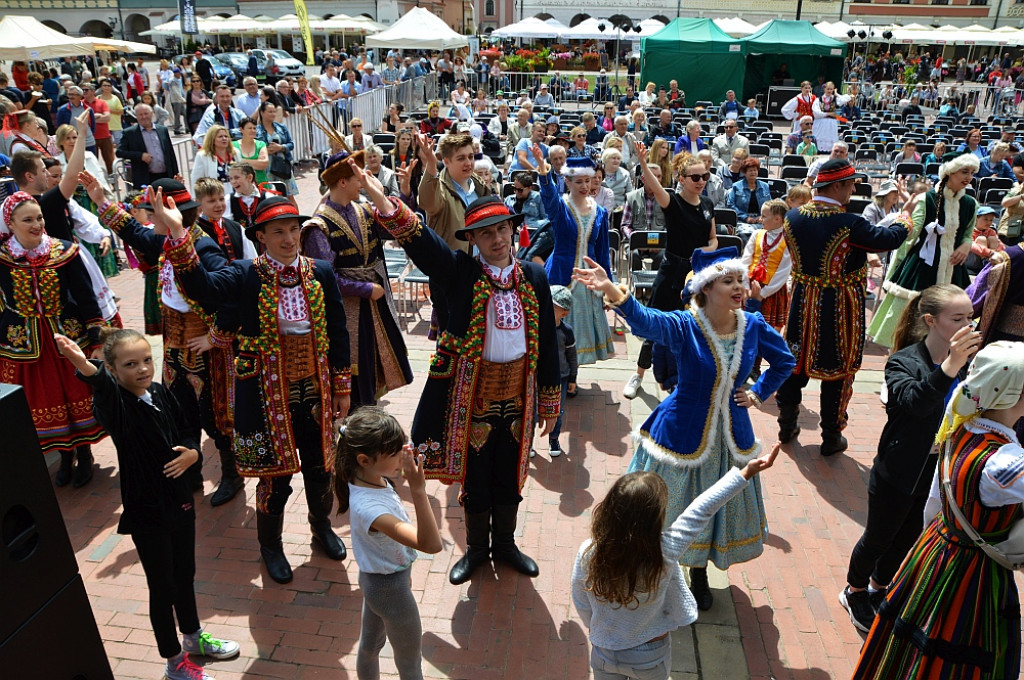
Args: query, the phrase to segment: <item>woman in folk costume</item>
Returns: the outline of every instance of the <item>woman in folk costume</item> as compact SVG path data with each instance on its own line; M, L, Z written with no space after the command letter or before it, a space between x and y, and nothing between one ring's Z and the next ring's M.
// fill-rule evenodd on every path
M344 307L331 264L299 255L301 217L292 203L282 196L271 196L260 203L245 237L261 243L266 252L253 259L238 259L218 270L205 269L172 201L168 207L160 200L152 201L155 222L168 227L167 256L182 287L199 298L222 300L210 335L216 346L228 348L237 340L233 448L238 472L244 477L256 477L257 533L262 557L270 578L279 583L289 583L294 575L283 548L284 509L292 490L290 482L295 473L302 472L313 540L331 560L343 560L348 551L330 526L333 497L330 492L334 439L334 421L347 415L350 401L349 346Z
M654 411L634 435L636 450L628 471L654 471L666 481L670 493L665 520L669 526L690 503L736 466L742 466L759 454L761 447L753 432L748 409L768 399L788 376L796 363L784 340L759 314L744 311L747 269L733 246L710 252L696 249L690 257L694 273L688 285L694 296L689 310L665 312L645 307L608 279L606 271L588 259L589 269L576 269L576 280L601 294L630 325L634 333L663 346L675 356L679 379L677 387ZM711 560L721 569L756 558L762 553L767 523L759 484L756 480L722 509L683 555L681 563L691 568L691 588L700 610L710 609L713 598L707 583L706 564ZM768 360L769 367L748 391L742 388L759 354Z
M61 451L61 463L55 482L58 487L72 481L72 467L77 453L78 463L73 475L76 489L91 480L93 462L90 445L106 436L93 414L90 387L74 378L74 368L60 357L53 335L58 332L79 343L83 350L95 351L101 346L99 332L104 322L77 244L49 237L46 232L40 207L31 195L20 191L5 199L1 214L11 233L0 237L0 382L20 385L24 389L43 452Z
M940 180L937 189L929 190L917 204L913 213L913 228L906 241L893 253L883 289L887 294L877 309L867 332L877 344L891 347L893 332L907 303L925 289L935 284L952 283L964 289L969 285L969 275L964 264L970 251L978 201L965 193L979 167L978 158L970 154L963 154L943 164L938 172Z
M302 228L302 251L306 256L332 262L345 307L350 340L352 388L352 406L373 405L388 392L412 382L413 376L408 360L407 351L398 322L383 250L384 240L392 237L376 221L371 207L358 201L362 185L359 177L353 174L348 162L350 158L360 167L364 167L364 152L341 151L329 157L321 178L330 192Z
M925 510L926 528L894 577L866 640L853 676L855 680L966 678L974 680L1018 680L1021 669L1021 609L1011 561L990 547L1006 540L1013 526L1021 520L1024 500L1024 451L1012 428L1024 415L1024 343L999 341L984 347L974 359L965 381L955 388L937 436L940 457ZM1020 553L1019 545L1009 552Z
M825 84L822 96L813 102L812 107L814 120L813 131L819 153L831 153L832 147L839 138L838 129L838 122L839 112L849 99L849 97L837 93L834 83L830 81Z
M781 110L781 114L788 120L793 122L792 132L799 132L799 121L804 116L808 116L815 117L814 107L817 99L812 93L812 84L808 81L801 82L801 93L797 95L784 104Z
M573 306L567 321L576 333L578 361L580 365L591 364L609 357L614 352L612 336L601 297L572 280L573 267L583 267L584 257L589 257L610 272L610 261L608 241L609 213L602 207L597 205L590 195L590 184L594 181L595 163L589 158L569 158L562 169L569 192L567 196L560 195L550 174L551 166L545 162L539 148L535 146L533 150L538 169L541 198L554 235L554 249L544 266L550 285L563 285L570 288L573 294Z
M31 110L22 110L5 116L2 129L3 134L9 138L9 155L12 156L19 151L32 150L40 152L47 158L51 156L50 151L44 140L38 138L40 127L38 120ZM41 135L45 140L45 134Z

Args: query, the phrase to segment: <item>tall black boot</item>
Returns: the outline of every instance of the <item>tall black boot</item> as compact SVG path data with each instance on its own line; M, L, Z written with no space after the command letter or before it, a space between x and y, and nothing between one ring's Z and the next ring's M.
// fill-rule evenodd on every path
M820 454L826 457L831 456L848 449L848 442L838 429L823 429L822 434L822 442L819 449Z
M281 584L289 583L293 577L292 570L283 551L282 537L284 514L272 515L257 511L257 530L261 556L267 568L268 573L273 580Z
M712 607L713 603L713 595L710 590L706 568L690 567L690 573L691 581L690 588L699 610L706 611Z
M800 404L779 404L779 415L777 419L779 427L779 432L778 436L780 443L784 444L788 443L800 433L801 429L798 424L798 419L800 411Z
M347 554L346 547L334 531L331 524L330 513L333 507L334 498L330 489L330 477L324 482L313 482L309 479L305 480L305 492L309 510L308 517L314 541L331 560L343 560Z
M79 488L87 484L93 477L93 463L94 461L90 445L79 445L76 450L77 463L75 467L72 484L73 488Z
M54 484L58 487L66 486L71 481L75 456L75 450L60 451L60 466L55 476Z
M216 507L229 502L244 486L244 481L238 473L235 464L235 456L232 448L225 450L220 450L219 454L221 462L222 476L217 488L210 501L211 506Z
M492 509L493 538L492 555L494 559L507 563L520 573L535 578L539 573L539 569L535 561L521 552L515 544L514 535L517 524L518 504L511 505L495 506Z
M465 554L453 567L450 572L449 579L452 584L457 585L464 583L470 579L474 571L488 561L489 555L490 521L490 512L485 511L478 513L466 513L465 519L467 538L467 549Z

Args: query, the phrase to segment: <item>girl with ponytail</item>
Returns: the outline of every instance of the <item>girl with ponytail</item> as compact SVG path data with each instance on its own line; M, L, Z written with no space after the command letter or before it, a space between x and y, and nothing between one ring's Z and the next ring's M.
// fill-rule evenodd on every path
M418 608L411 589L411 566L417 550L436 555L443 546L425 488L422 455L414 458L408 438L395 418L378 407L364 405L347 418L341 428L336 454L334 487L340 513L349 510L353 550L359 569L359 584L364 598L360 639L357 655L357 678L380 678L379 655L386 639L390 639L400 679L405 680L422 680L421 623ZM400 474L408 481L419 525L413 525L393 485Z
M886 592L886 587L921 531L923 512L936 462L933 444L945 406L954 388L965 376L967 363L980 346L981 336L972 326L973 309L969 297L956 285L942 284L927 288L906 305L893 336L893 352L885 366L885 380L888 387L887 422L883 429L868 484L868 516L864 532L854 549L849 563L848 585L838 596L856 628L868 632Z

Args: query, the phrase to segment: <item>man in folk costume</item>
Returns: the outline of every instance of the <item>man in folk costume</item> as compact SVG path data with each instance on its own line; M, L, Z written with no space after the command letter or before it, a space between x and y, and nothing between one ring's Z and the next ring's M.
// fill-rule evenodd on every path
M852 394L853 379L861 364L865 334L866 257L868 252L882 252L894 249L907 237L911 217L903 215L890 226L875 226L859 215L845 212L857 178L864 178L847 159L835 159L823 164L814 187L815 195L811 202L787 213L784 225L785 240L792 259L793 283L792 298L785 337L797 362L792 374L777 392L779 435L781 443L789 443L800 431L798 420L802 391L812 377L821 380L820 410L822 434L821 455L828 456L845 450L849 444L841 434L847 423L847 407Z
M349 347L344 308L331 264L299 255L300 215L285 197L275 196L263 201L246 236L261 243L266 252L253 260L237 260L219 271L207 271L200 263L192 243L184 237L180 214L173 206L155 205L154 220L168 227L168 257L185 289L199 297L223 300L212 335L216 345L226 347L238 340L235 373L234 450L239 473L246 477L257 477L257 528L261 554L271 578L280 583L290 583L293 573L283 551L282 538L285 504L292 491L290 483L293 474L302 471L313 539L332 560L345 558L346 548L331 527L331 463L334 440L333 421L348 414L350 396Z
M360 167L364 167L364 152L340 151L328 160L321 179L329 188L329 194L302 228L302 252L309 257L332 262L346 311L351 345L352 406L374 404L389 391L411 383L413 378L392 295L383 248L384 240L391 237L376 221L371 207L358 201L362 186L359 176L353 174L347 160L351 159Z
M526 480L536 415L545 437L552 430L560 409L560 371L550 290L542 266L513 258L514 233L524 216L512 214L497 196L479 197L465 209L465 226L454 235L480 251L476 256L450 248L442 237L422 225L416 215L396 199L386 198L379 180L349 161L375 207L378 220L395 237L436 289L443 291L449 306L449 321L438 342L412 428L412 443L425 457L424 469L429 478L462 485L460 500L465 509L468 549L448 575L453 584L465 583L490 556L531 577L539 574L536 563L517 549L514 538L522 487Z
M91 198L99 208L102 225L111 229L149 265L159 268L158 291L163 329L163 365L164 383L182 406L195 441L199 441L203 429L213 439L218 451L231 450L231 430L225 424L230 422L230 393L231 377L227 370L230 354L207 352L208 341L217 311L217 301L188 295L176 279L171 264L164 256L165 236L141 224L118 204L105 198L102 186L96 178L83 176L84 184ZM159 179L152 185L168 199L173 199L179 207L189 239L204 267L212 271L228 265L224 249L195 224L200 207L182 183L173 179ZM202 451L198 462L189 470L197 489L202 485ZM151 203L145 201L137 207L153 212Z
M812 93L812 84L808 81L801 82L801 93L797 95L784 104L781 110L781 114L788 120L793 121L793 133L798 132L801 119L805 116L815 117L814 105L817 99Z

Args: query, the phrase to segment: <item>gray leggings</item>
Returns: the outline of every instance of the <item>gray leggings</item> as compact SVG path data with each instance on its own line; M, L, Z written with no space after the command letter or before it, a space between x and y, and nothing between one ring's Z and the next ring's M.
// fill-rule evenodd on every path
M386 640L390 640L394 654L394 660L401 680L423 680L421 647L422 627L417 604L411 590L411 568L391 574L359 573L359 584L363 597L362 620L356 667L358 680L378 680L380 676L379 665L379 655Z

